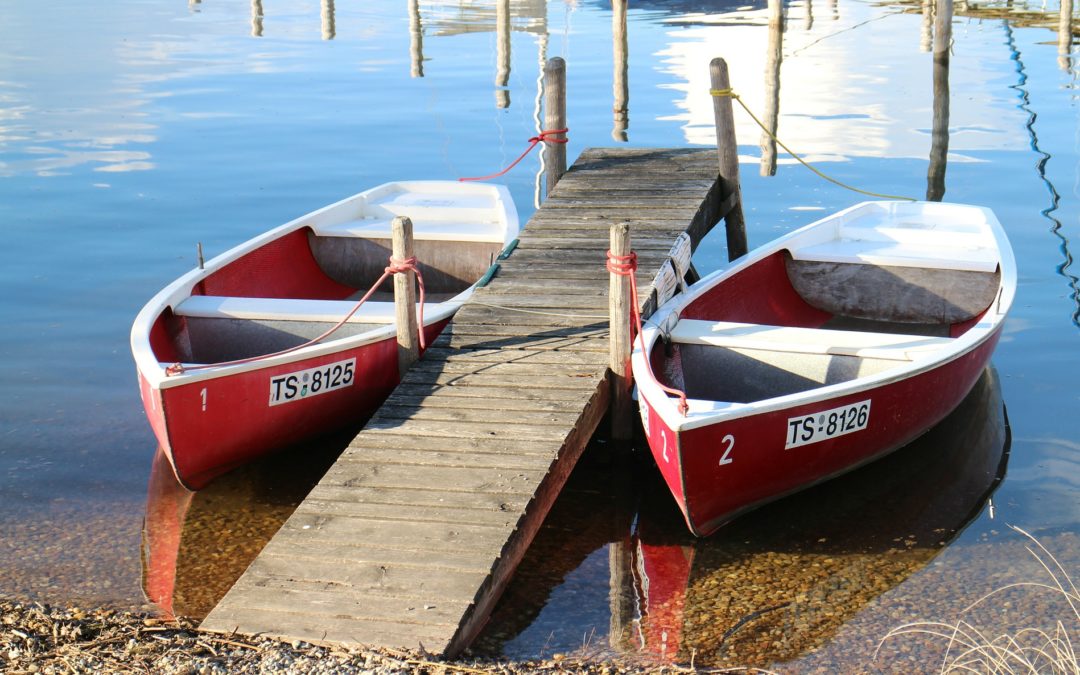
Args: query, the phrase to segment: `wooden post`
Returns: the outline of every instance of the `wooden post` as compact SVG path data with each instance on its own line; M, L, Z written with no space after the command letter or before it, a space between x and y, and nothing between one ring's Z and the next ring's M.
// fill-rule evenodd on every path
M1060 8L1058 32L1058 60L1059 66L1064 70L1068 72L1071 68L1072 36L1072 24L1073 0L1061 0L1060 4Z
M560 57L555 57L547 61L544 71L545 113L544 130L566 129L566 62ZM543 155L547 176L546 195L550 195L558 181L566 171L566 143L544 143ZM565 134L550 135L555 139L566 138Z
M612 0L612 20L614 69L613 78L613 92L614 96L613 109L614 124L612 134L614 140L624 142L628 140L627 132L628 124L628 100L629 96L628 81L627 0Z
M415 272L394 273L395 320L397 329L398 356L399 372L402 376L419 357L418 336L418 327L416 315L416 301ZM405 260L413 256L413 225L410 218L399 216L392 220L392 257L397 260Z
M761 154L760 176L775 176L777 164L777 147L775 136L778 126L779 106L780 69L782 61L782 47L784 26L785 22L783 0L768 0L769 16L768 27L769 29L765 73L765 105L763 113L763 120L768 133L763 129L760 140ZM808 12L810 4L808 0L807 5Z
M714 95L713 98L719 160L719 173L724 192L724 198L734 195L734 203L731 211L725 219L729 260L733 260L747 253L747 245L743 212L742 208L737 145L731 100L730 96ZM714 58L710 64L711 86L713 90L720 91L730 90L731 86L727 64L722 58Z
M505 109L510 105L509 91L507 87L511 70L511 21L510 0L497 0L496 9L497 57L497 71L495 80L496 88L496 103L498 108Z
M612 372L611 419L611 437L613 441L630 441L633 436L633 416L631 390L630 358L632 345L630 324L631 302L637 302L637 298L631 298L630 277L611 272L609 283L609 366ZM628 256L631 251L629 222L618 222L610 227L609 246L612 256Z

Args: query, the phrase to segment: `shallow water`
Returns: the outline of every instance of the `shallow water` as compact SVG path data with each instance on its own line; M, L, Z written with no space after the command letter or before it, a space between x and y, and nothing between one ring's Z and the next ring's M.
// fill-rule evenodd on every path
M511 68L505 88L494 84L499 60L494 3L420 3L415 14L402 2L342 3L289 0L250 3L135 1L92 6L66 0L58 3L7 3L0 31L0 219L7 250L0 280L0 594L36 600L142 606L141 533L155 444L139 403L126 335L134 315L153 292L194 264L196 241L211 256L273 225L384 180L483 175L511 163L537 131L537 80L544 57L567 59L571 162L583 148L621 144L613 116L611 11L603 2L511 2ZM1021 526L1053 544L1064 560L1077 560L1080 514L1075 351L1080 310L1071 241L1080 222L1080 153L1075 64L1061 62L1055 32L1013 19L956 16L949 82L951 98L944 198L992 207L1011 237L1021 274L1017 300L993 360L1012 431L1007 467L990 509L978 498L943 543L903 545L908 567L882 570L865 599L829 573L806 596L844 611L793 615L790 606L751 618L724 641L694 625L729 625L787 600L752 602L754 581L724 582L728 575L783 569L799 554L847 561L860 574L894 555L858 542L823 551L804 547L805 529L776 534L783 515L816 509L812 496L769 511L695 546L671 523L672 547L694 551L683 598L680 648L670 636L664 657L712 654L715 662L793 663L808 667L858 663L890 626L919 615L948 615L1012 575L1036 574L1009 523ZM933 68L919 7L838 1L788 4L779 75L779 137L834 178L872 191L925 197L933 128ZM538 541L477 648L519 658L583 648L655 656L648 640L625 640L610 620L649 636L641 599L613 601L610 583L633 540L648 541L646 522L663 522L669 507L646 466L614 482L605 459L585 463L548 527L578 535ZM729 59L734 87L757 115L766 107L768 12L764 4L657 2L632 3L629 19L629 145L676 147L713 143L707 62L716 55ZM863 198L822 180L781 153L775 177L759 175L759 129L737 109L750 246ZM505 177L524 219L534 210L538 165L535 153ZM217 487L226 510L246 498L259 519L289 500ZM727 257L719 230L694 255L700 270L716 269ZM927 496L928 514L905 502L913 535L949 510ZM713 580L734 599L723 609L697 589ZM857 507L836 517L841 531L865 516ZM951 472L929 465L928 485ZM640 593L620 581L616 599ZM975 447L962 435L948 446Z

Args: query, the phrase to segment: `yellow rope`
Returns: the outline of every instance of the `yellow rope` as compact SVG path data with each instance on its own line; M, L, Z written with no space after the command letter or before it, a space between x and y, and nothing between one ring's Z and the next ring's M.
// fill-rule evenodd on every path
M763 131L797 161L820 177L843 188L868 196L886 199L909 201L918 201L910 197L885 194L860 189L844 183L825 174L804 160L787 146L772 132L767 128L741 99L741 97L730 88L726 89L710 89L710 95L714 97L728 97L734 99Z

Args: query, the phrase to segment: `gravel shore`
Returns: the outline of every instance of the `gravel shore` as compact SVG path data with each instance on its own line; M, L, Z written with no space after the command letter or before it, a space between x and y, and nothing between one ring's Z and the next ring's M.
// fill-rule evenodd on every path
M299 642L289 643L267 638L199 633L190 619L167 621L147 615L105 609L90 611L0 600L0 672L16 675L31 673L153 673L157 675L264 674L279 673L352 675L388 675L400 673L471 673L512 675L518 673L593 673L600 675L660 671L671 673L691 670L677 667L586 662L583 656L555 656L544 661L500 662L485 660L444 661L429 654L388 649L352 649L323 647Z

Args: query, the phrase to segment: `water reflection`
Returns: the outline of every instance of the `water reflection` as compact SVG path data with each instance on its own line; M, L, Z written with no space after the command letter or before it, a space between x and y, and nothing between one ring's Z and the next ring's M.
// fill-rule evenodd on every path
M945 178L949 141L949 112L950 106L949 73L953 10L952 0L938 0L933 45L933 121L932 125L930 159L928 171L926 197L927 201L942 201L945 193Z
M1006 472L1009 436L997 373L989 368L957 409L920 440L878 462L747 515L705 540L690 536L676 506L651 464L635 488L624 461L605 457L602 447L591 447L560 496L474 649L478 652L520 658L548 657L554 652L580 650L597 657L613 652L644 663L693 663L705 666L763 665L794 659L828 642L844 623L926 565L981 512ZM606 593L588 578L599 574L610 582Z
M1015 38L1014 31L1007 21L1003 23L1011 60L1015 63L1017 83L1009 86L1016 92L1020 102L1018 106L1027 116L1025 125L1030 141L1030 149L1039 156L1036 166L1036 170L1047 191L1051 203L1039 213L1051 223L1050 231L1060 240L1059 249L1064 260L1056 267L1057 274L1065 278L1070 289L1070 298L1073 304L1071 319L1074 326L1080 327L1080 278L1069 271L1073 261L1069 241L1062 229L1062 223L1054 214L1059 208L1061 197L1053 182L1048 178L1046 168L1051 156L1040 147L1040 141L1035 126L1038 116L1031 106L1030 95L1027 84L1027 71Z
M224 475L199 492L190 492L177 482L164 452L158 447L154 457L149 483L142 537L142 585L145 595L167 616L182 616L201 619L216 605L330 466L355 431L284 451Z
M698 540L685 533L681 517L662 490L646 493L633 536L613 549L613 567L622 567L628 620L612 633L612 643L629 652L677 662L693 661L703 665L762 665L795 659L828 642L839 628L881 595L924 567L979 514L1006 471L1009 437L997 374L988 369L958 409L920 440L878 462L738 520L711 538Z

